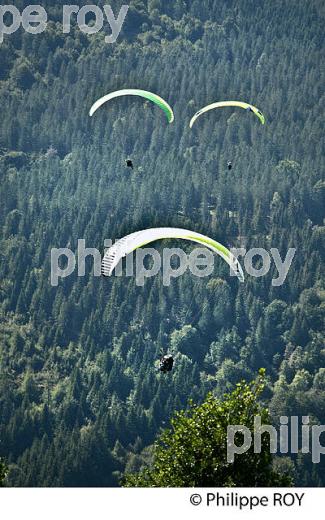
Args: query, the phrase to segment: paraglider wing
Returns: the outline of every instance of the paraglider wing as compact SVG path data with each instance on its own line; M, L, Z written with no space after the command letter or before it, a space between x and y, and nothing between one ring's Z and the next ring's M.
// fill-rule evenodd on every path
M195 114L192 118L190 122L190 128L192 128L197 119L203 114L211 110L218 108L227 107L231 106L232 107L239 107L247 110L248 109L254 113L259 119L264 126L265 122L265 117L259 109L254 106L244 102L236 101L222 101L224 102L219 102L211 104L203 108Z
M153 93L147 91L136 89L125 89L110 93L102 97L95 102L92 106L89 112L90 117L104 104L109 101L115 98L123 96L139 96L151 101L160 107L165 113L170 124L174 121L174 114L172 109L168 103L163 99L157 95Z
M178 228L155 228L141 231L130 234L118 241L111 247L106 252L102 262L102 274L105 276L111 276L116 266L123 257L135 250L157 240L174 238L187 240L201 244L207 247L224 259L242 283L244 280L244 275L241 267L238 261L230 251L223 245L208 237L192 231Z

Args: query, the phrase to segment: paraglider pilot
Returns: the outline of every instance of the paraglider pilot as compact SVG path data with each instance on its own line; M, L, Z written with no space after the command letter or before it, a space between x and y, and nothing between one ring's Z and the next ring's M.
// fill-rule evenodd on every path
M170 355L164 355L160 360L159 371L166 373L172 371L174 360L172 356Z

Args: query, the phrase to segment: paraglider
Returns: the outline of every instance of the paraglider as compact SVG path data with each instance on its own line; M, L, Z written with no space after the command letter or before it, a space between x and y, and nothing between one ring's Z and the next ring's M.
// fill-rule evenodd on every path
M173 368L174 360L172 355L165 355L161 357L159 367L159 371L163 373L171 372Z
M236 101L224 101L222 102L217 102L209 105L203 108L195 114L192 118L190 122L190 128L192 128L197 119L203 114L209 111L217 108L230 107L239 107L254 113L258 117L260 121L264 126L265 122L265 117L259 109L252 105L244 102Z
M102 97L95 102L92 106L89 112L91 118L97 110L103 105L107 102L115 98L123 96L139 96L151 101L161 108L165 112L168 122L171 123L174 121L174 114L172 109L168 103L163 99L157 95L153 93L146 91L138 89L125 89L113 92L112 92Z
M178 228L153 228L130 234L119 240L111 247L105 253L102 263L102 272L103 276L111 276L119 261L128 254L154 241L170 238L187 240L198 243L205 246L221 257L227 263L242 283L244 280L244 274L239 262L229 250L223 245L208 237L189 230Z

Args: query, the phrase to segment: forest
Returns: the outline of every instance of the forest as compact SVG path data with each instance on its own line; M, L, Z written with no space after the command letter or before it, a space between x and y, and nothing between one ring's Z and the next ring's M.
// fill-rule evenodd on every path
M320 65L324 50L324 7L320 0L132 0L118 42L107 45L102 33L85 35L75 25L67 36L61 29L62 2L42 2L51 19L45 32L34 36L20 29L0 43L0 456L8 467L7 486L120 486L124 475L136 472L150 463L153 443L175 412L186 408L190 399L200 404L209 392L219 398L242 380L253 380L261 367L266 369L267 384L262 397L276 425L281 416L309 416L311 424L325 424L325 318L324 257L325 246L324 195L324 68ZM181 227L207 235L229 247L278 249L283 259L290 247L297 250L286 280L279 288L271 284L277 273L273 263L267 276L256 278L248 275L240 284L221 259L216 259L214 273L205 279L186 273L165 287L160 274L145 281L144 287L137 286L133 277L94 277L92 259L87 260L85 277L74 273L51 287L51 249L67 247L76 252L79 239L103 253L105 239L115 240L133 232L152 227ZM141 99L116 99L90 118L88 112L95 99L122 88L139 88L157 93L173 107L176 122L169 125L158 107ZM310 453L279 457L277 463L289 468L296 486L325 486L325 461L313 465ZM228 108L205 114L190 131L189 121L197 110L216 100L242 99L259 107L267 120L263 127L254 115ZM173 353L176 363L171 374L158 374L154 365L161 351ZM167 245L193 251L194 245L170 241ZM123 1L109 1L117 14ZM135 164L132 171L124 165L129 157ZM27 2L16 0L15 5L22 10ZM166 243L155 244L160 252Z

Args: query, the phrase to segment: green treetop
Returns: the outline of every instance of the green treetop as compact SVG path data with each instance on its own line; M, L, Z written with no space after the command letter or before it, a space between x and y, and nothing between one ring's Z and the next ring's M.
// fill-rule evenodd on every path
M223 486L227 487L238 486L246 487L255 486L283 486L291 484L291 480L288 476L277 473L272 466L272 455L270 451L270 441L268 433L262 434L261 453L254 453L253 446L244 454L235 456L234 463L227 463L227 426L232 425L242 425L254 432L254 416L261 416L261 424L270 424L269 411L259 403L258 399L265 386L265 371L261 368L258 378L250 383L243 381L236 385L236 389L221 400L209 393L202 405L196 405L191 402L188 410L176 413L171 422L171 427L163 431L154 447L152 467L143 470L138 474L125 476L124 487L196 487ZM241 447L242 441L242 433L235 437L236 444Z
M0 457L0 487L3 487L5 482L5 480L7 473L7 468L3 460Z

